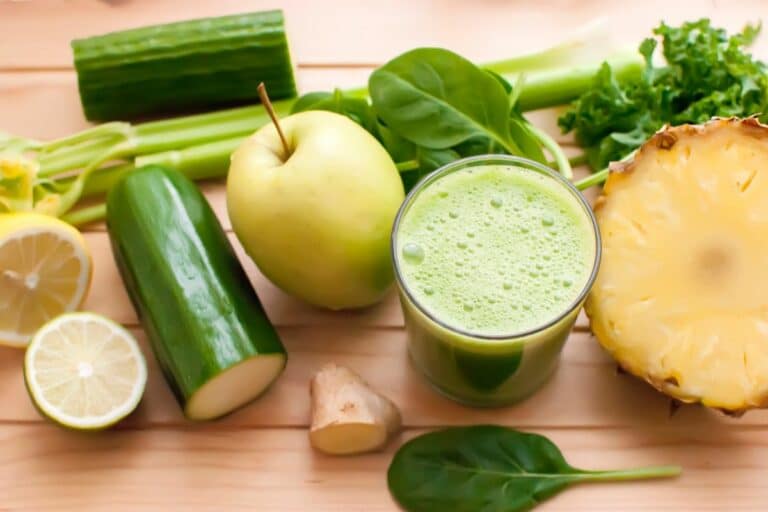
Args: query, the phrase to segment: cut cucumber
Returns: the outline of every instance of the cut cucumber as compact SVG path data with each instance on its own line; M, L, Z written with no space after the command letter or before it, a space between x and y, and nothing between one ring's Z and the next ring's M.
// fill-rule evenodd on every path
M107 223L115 258L126 286L161 367L187 417L194 420L212 419L228 413L257 397L280 375L286 363L286 352L264 311L223 230L206 200L194 184L177 172L151 165L130 173L111 190L107 203Z
M274 99L295 96L296 90L282 12L275 10L145 27L72 41L72 45L82 105L87 119L101 121L133 118L146 115L215 108L258 101L257 85L263 81Z

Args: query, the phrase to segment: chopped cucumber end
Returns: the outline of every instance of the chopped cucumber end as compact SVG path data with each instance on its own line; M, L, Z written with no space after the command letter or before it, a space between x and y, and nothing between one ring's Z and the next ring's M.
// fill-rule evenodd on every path
M267 354L254 356L223 371L200 387L188 400L185 409L185 414L189 419L200 421L214 419L241 407L261 395L282 372L285 367L287 360L285 354Z

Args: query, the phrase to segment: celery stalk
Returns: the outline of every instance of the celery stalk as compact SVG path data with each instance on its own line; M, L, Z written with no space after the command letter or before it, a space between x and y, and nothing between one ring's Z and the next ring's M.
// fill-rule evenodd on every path
M7 147L26 147L35 152L40 166L38 174L40 195L59 195L52 202L60 205L58 213L77 225L103 218L103 207L96 205L69 213L70 208L81 198L102 195L122 176L139 166L157 164L176 168L192 179L201 179L224 176L227 170L230 154L246 136L269 122L269 117L261 104L133 125L126 123L107 123L48 143L8 137L1 140L13 140L13 146L5 142ZM525 79L517 100L517 106L524 111L561 105L575 98L589 88L602 61L594 59L584 64L584 56L597 48L600 52L605 47L582 34L557 46L528 55L491 63L485 66L514 82L524 73ZM622 80L638 76L644 64L637 54L622 53L608 59L617 77ZM571 170L568 160L552 140L539 134L561 170L567 174ZM279 116L289 115L295 99L274 102L274 106ZM345 91L344 95L367 99L367 89L363 87ZM45 188L44 183L52 178L54 186ZM403 169L411 168L413 163L403 162ZM589 183L600 178L596 174Z
M529 111L561 105L570 102L589 89L602 62L565 68L548 69L525 74L525 84L516 102L523 111ZM617 79L621 81L639 78L645 65L638 53L625 53L607 59ZM508 79L511 75L504 74Z

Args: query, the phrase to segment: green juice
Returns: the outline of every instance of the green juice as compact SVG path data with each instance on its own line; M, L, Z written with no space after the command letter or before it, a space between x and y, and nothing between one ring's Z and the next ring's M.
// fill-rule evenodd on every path
M461 160L436 173L413 192L400 211L393 236L393 253L409 335L409 351L416 366L440 391L462 402L479 405L496 405L518 401L537 389L554 370L561 349L577 315L597 267L599 239L591 212L581 196L550 171L511 157Z

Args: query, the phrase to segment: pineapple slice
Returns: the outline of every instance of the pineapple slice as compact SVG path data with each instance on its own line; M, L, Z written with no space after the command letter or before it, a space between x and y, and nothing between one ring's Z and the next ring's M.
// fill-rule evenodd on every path
M595 335L622 367L680 402L704 404L737 415L749 409L768 406L768 127L754 120L718 119L702 125L668 128L656 134L641 147L632 161L614 168L594 209L602 232L603 254L600 272L585 307Z

